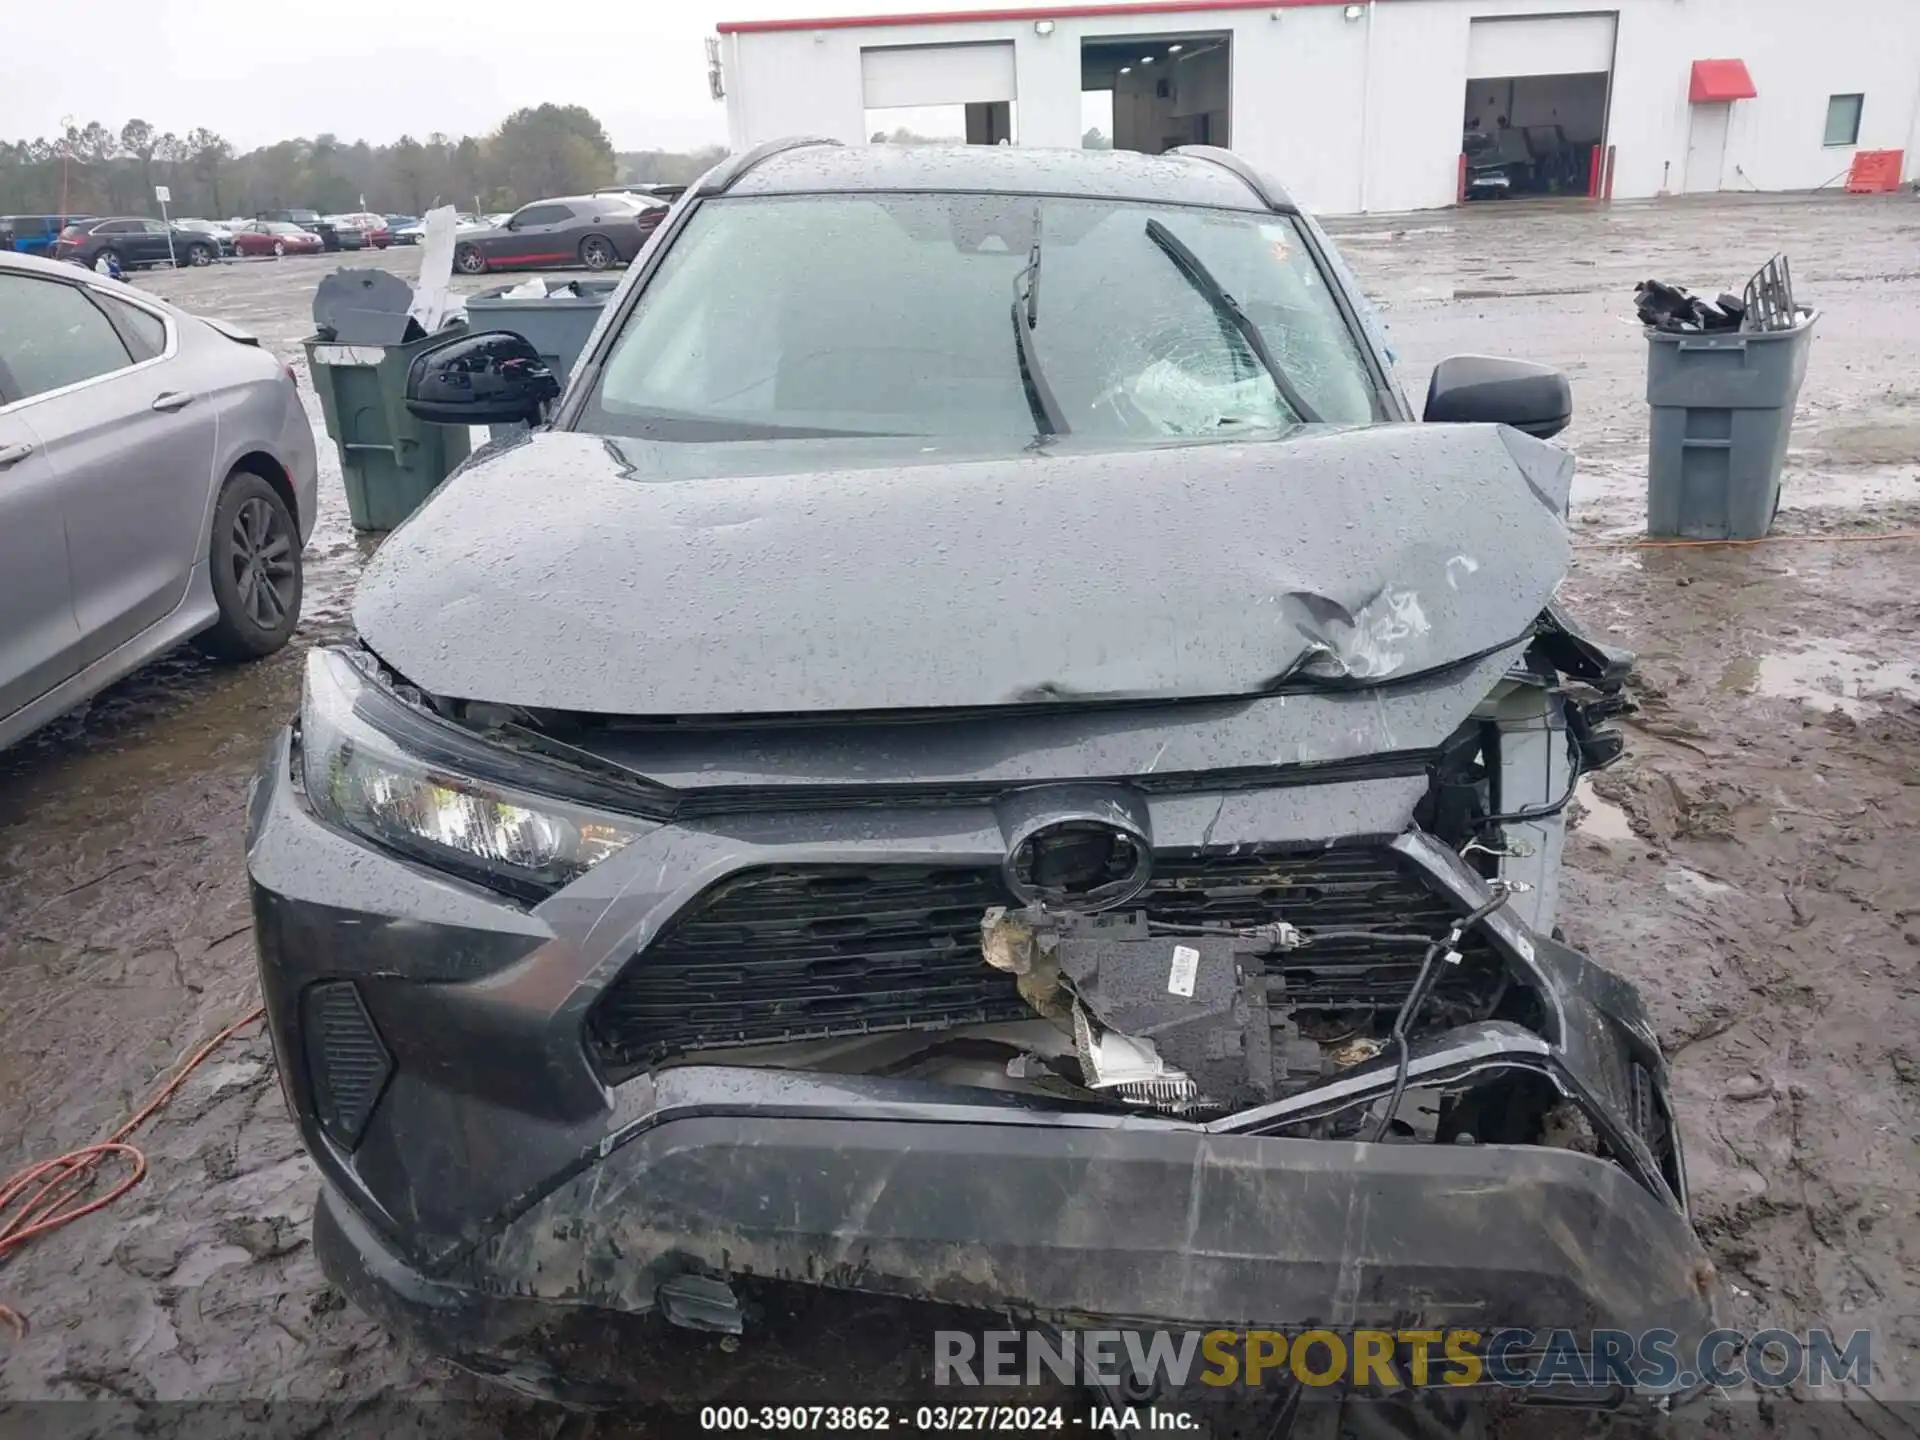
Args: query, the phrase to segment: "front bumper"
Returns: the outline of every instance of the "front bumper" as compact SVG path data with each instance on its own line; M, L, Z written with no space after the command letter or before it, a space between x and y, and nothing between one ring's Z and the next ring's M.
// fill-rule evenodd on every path
M677 874L670 910L737 861L702 847L754 842L740 819L702 835L663 826L649 855L621 856L533 910L369 850L311 817L290 778L290 738L275 741L250 803L248 849L264 995L289 1100L328 1187L315 1241L327 1273L363 1308L432 1349L497 1372L541 1344L551 1315L586 1310L656 1317L682 1277L781 1282L1019 1314L1046 1324L1214 1328L1401 1327L1670 1329L1688 1344L1712 1328L1711 1268L1688 1223L1679 1155L1654 1156L1627 1119L1636 1065L1665 1111L1664 1073L1633 990L1567 949L1501 918L1494 932L1546 977L1559 1021L1556 1043L1501 1022L1448 1033L1416 1047L1412 1084L1440 1084L1505 1069L1546 1077L1633 1166L1567 1150L1497 1145L1359 1144L1252 1133L1307 1119L1328 1088L1208 1124L1125 1115L1028 1096L898 1080L686 1064L609 1086L583 1056L583 1015L635 944L623 912L644 876ZM348 1146L318 1120L301 1001L315 983L349 981L392 1063L361 1134ZM1340 1104L1360 1102L1391 1084L1391 1067L1378 1061L1342 1074Z
M1189 1328L1405 1327L1670 1329L1691 1344L1711 1328L1709 1268L1686 1222L1612 1164L1562 1149L1343 1143L1215 1133L1193 1126L996 1105L914 1083L839 1079L703 1066L666 1071L624 1102L602 1150L432 1276L410 1267L330 1190L320 1254L330 1276L370 1312L444 1353L513 1351L536 1322L528 1302L648 1314L676 1276L761 1277L1014 1313L1056 1323Z

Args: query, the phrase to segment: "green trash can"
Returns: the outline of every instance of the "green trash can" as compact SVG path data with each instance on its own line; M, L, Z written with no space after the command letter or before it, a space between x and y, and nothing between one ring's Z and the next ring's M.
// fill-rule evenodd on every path
M451 337L446 331L401 345L347 345L313 336L303 342L314 386L320 397L327 431L339 455L352 525L362 531L387 532L406 519L470 452L468 428L428 424L413 417L404 404L407 373L415 355Z

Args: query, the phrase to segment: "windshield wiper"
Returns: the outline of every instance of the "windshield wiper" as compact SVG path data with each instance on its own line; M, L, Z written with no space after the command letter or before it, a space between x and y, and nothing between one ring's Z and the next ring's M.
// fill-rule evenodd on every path
M1036 206L1034 236L1026 266L1015 276L1011 315L1022 382L1035 424L1042 435L1067 434L1069 428L1058 403L1040 368L1032 337L1037 321L1037 290L1041 251L1039 210Z
M1224 289L1195 253L1157 219L1146 222L1146 234L1161 249L1216 312L1234 326L1252 353L1269 375L1282 400L1295 414L1301 423L1319 424L1321 419L1296 388L1273 356L1261 332L1236 299Z

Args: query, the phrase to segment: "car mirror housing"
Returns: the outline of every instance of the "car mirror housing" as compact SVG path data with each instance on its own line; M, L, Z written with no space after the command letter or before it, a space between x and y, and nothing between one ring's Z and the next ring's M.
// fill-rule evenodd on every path
M1436 366L1429 384L1423 419L1429 423L1501 423L1543 440L1558 435L1570 422L1572 410L1570 386L1564 374L1550 367L1506 358L1467 355L1448 358Z
M430 423L454 425L540 423L544 406L561 394L561 384L530 342L516 333L499 330L460 335L415 357L409 368L405 393L408 409L416 418Z

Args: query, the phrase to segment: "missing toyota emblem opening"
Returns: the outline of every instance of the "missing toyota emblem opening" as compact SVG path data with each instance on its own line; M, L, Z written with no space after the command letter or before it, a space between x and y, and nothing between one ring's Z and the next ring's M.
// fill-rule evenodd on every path
M1151 875L1151 852L1143 837L1108 822L1088 819L1059 821L1041 826L1019 840L1010 852L1005 869L1008 885L1022 901L1073 910L1095 910L1122 903L1141 892Z

